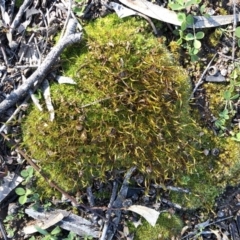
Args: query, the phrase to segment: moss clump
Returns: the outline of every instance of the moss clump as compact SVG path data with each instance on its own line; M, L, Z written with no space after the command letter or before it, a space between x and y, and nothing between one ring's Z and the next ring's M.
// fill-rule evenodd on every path
M147 180L152 180L162 184L170 180L178 186L190 187L195 199L204 197L212 202L216 194L207 194L200 189L209 189L209 186L215 185L218 191L226 183L226 179L216 177L215 173L222 177L224 173L221 164L229 165L229 170L239 159L239 155L234 156L231 160L221 156L204 155L203 150L219 147L224 154L228 154L239 146L233 145L229 149L222 139L216 139L206 131L204 135L202 130L191 117L188 104L188 98L190 94L190 85L186 73L177 63L164 45L154 38L143 21L132 18L127 20L120 20L115 14L88 24L85 28L85 40L82 44L71 47L63 54L65 75L72 77L78 84L74 86L70 86L53 84L51 88L53 101L56 111L56 118L54 122L49 122L48 113L39 113L33 106L23 125L23 143L35 159L39 159L41 167L47 174L67 191L75 192L80 188L91 183L93 178L105 180L107 171L125 170L135 165L145 175ZM38 186L44 188L45 196L52 193L44 181L39 180ZM195 207L203 204L199 202L191 205Z
M134 237L134 239L139 240L168 240L174 237L176 237L180 235L181 230L183 226L183 222L181 220L178 216L174 214L174 215L167 213L161 213L155 226L151 226L148 222L144 220L142 225L136 229L136 233ZM134 231L133 227L131 229Z
M215 47L219 44L222 37L223 33L221 29L216 28L213 32L211 32L208 38L208 43L209 41L210 46Z

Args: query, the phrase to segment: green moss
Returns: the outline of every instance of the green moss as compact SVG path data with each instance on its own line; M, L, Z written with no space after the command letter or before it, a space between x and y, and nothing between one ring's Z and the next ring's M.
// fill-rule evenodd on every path
M95 178L106 181L106 172L124 170L134 166L146 176L146 182L151 180L163 184L170 179L174 185L191 188L192 196L197 196L192 200L184 200L187 206L200 207L208 201L212 203L217 193L229 181L230 176L225 176L225 169L222 165L228 166L228 170L232 169L239 160L239 153L230 159L225 157L240 147L233 142L230 148L222 139L215 138L211 133L200 128L190 115L188 100L191 91L189 80L184 70L180 67L166 47L153 37L145 22L132 18L121 21L115 14L88 24L85 28L85 41L68 49L62 54L64 74L73 78L78 84L74 86L52 84L51 89L53 102L56 112L56 120L50 123L48 113L40 113L33 106L23 124L23 143L34 158L38 159L43 170L55 181L66 190L74 193L80 188L87 186ZM205 156L202 151L219 147L221 152L220 156L215 157L211 155ZM43 189L45 196L52 195L52 190L48 188L43 180L39 180L38 187ZM204 197L206 201L193 201Z
M161 213L155 226L153 227L146 221L144 220L141 226L139 226L136 230L133 227L129 229L131 229L134 233L134 230L136 231L134 238L134 239L139 240L168 240L174 237L180 236L180 233L183 226L183 224L181 220L178 216L174 214L174 215L167 213Z
M20 8L24 1L22 0L16 0L15 5L17 8Z
M210 46L215 47L220 43L221 38L223 34L223 31L220 29L216 28L213 32L211 32L208 38L208 43L209 41Z

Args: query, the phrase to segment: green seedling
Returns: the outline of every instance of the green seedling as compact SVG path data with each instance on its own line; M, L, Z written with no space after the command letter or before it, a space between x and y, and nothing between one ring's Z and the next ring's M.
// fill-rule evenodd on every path
M240 133L239 131L236 135L231 138L233 140L237 142L240 142Z
M202 32L197 32L196 34L188 33L184 38L186 42L186 44L184 45L187 49L192 61L196 61L198 60L198 56L197 55L199 52L201 48L201 42L199 40L204 38L204 33Z
M21 174L21 175L25 180L23 183L24 185L30 181L32 179L34 171L33 167L29 166L31 167L29 167L26 169L22 170L20 174Z
M9 238L12 238L14 235L16 230L15 226L13 229L12 224L12 223L15 218L15 216L11 214L12 215L9 215L5 218L3 222L4 222L5 228Z
M76 0L75 3L76 1L76 6L73 7L73 11L77 16L81 17L83 14L85 8L85 4L81 4L83 3L83 0Z
M201 43L199 40L203 38L204 38L204 32L201 31L196 33L194 28L192 33L188 33L186 34L187 27L190 26L194 26L194 18L192 14L187 15L187 14L183 12L179 12L177 16L177 17L181 24L178 33L180 37L177 42L180 45L187 49L188 52L191 58L191 61L195 61L199 60L197 55L199 52L201 47ZM192 5L197 4L198 0L194 0L186 2L184 1L180 1L181 3L170 2L168 6L174 10L183 10ZM202 11L204 11L204 8L202 8Z
M78 240L81 238L77 237L77 235L75 233L71 232L70 231L67 237L67 238L62 239L65 240Z
M58 239L58 236L61 232L61 228L58 226L53 229L49 234L49 232L45 230L40 228L41 227L35 226L36 230L41 234L45 236L41 239L44 240L54 240Z
M239 98L239 94L234 94L234 90L231 86L230 89L225 91L223 94L223 96L225 103L225 109L229 109L231 113L235 113L234 109L233 108L233 100L235 100Z
M201 1L202 0L193 0L187 1L181 0L178 0L174 1L170 1L168 5L171 9L175 11L184 10L192 6L193 5L199 5Z
M33 191L31 189L27 189L25 190L24 188L18 187L20 188L16 188L15 193L16 191L16 194L20 196L19 199L19 203L22 205L26 203L28 199L28 195L29 196L33 194Z
M222 130L225 130L226 129L225 124L226 124L226 120L230 119L229 118L229 113L228 109L224 109L223 111L219 113L219 120L218 118L215 122L215 126L218 128Z

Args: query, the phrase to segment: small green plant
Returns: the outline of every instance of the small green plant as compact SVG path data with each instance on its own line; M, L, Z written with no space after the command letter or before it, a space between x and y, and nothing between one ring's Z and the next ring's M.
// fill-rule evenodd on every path
M92 240L94 238L91 236L84 236L84 240Z
M81 17L83 14L85 7L84 0L76 0L75 2L75 6L73 8L73 12L79 17Z
M45 236L41 239L44 240L57 240L59 235L61 232L61 228L58 226L54 228L51 232L49 232L45 230L40 228L41 227L35 226L36 230L41 234Z
M182 0L178 0L174 1L169 1L168 5L172 10L177 11L181 10L185 10L193 5L199 5L201 2L201 0L186 0L188 1Z
M160 215L155 226L154 227L150 225L147 221L143 220L142 225L141 225L136 229L130 225L130 231L135 233L134 239L139 240L159 240L159 239L163 240L167 240L171 239L180 235L181 230L183 226L183 222L182 221L177 215L173 215L167 212L164 212L160 214Z
M240 133L239 131L236 135L235 133L235 136L231 137L231 139L237 142L240 142Z
M34 202L38 200L39 198L39 196L35 191L33 187L26 187L25 189L21 187L19 187L15 189L16 194L20 196L19 199L19 203L22 205L26 203L28 201L34 201ZM25 179L24 180L22 184L25 185L29 184L32 179L34 175L34 171L33 167L30 166L20 172L21 176Z
M5 228L9 238L12 238L14 235L16 231L16 227L13 227L13 219L14 221L16 217L12 214L10 215L9 215L5 218L3 222L4 222Z
M33 191L30 189L26 189L19 187L17 188L16 188L15 192L20 196L19 199L19 203L22 205L26 203L28 199L29 196L33 194Z
M199 40L204 38L204 32L200 31L199 32L195 32L194 25L194 17L192 14L188 14L188 15L184 12L180 11L177 15L177 17L181 24L177 34L181 37L177 40L178 44L186 48L191 58L191 61L195 61L199 60L197 55L199 52L201 47L201 43ZM193 5L197 5L202 1L198 0L194 0L186 1L179 0L175 1L170 1L168 5L172 10L176 10L177 11L181 10L185 10ZM186 31L188 26L193 26L193 33L185 33L188 31ZM205 7L204 4L201 8L201 12L204 12Z
M224 109L223 111L219 113L219 117L215 122L215 126L220 129L223 130L227 129L226 128L225 126L226 124L226 120L229 120L230 116L229 118L229 113L228 109Z
M24 210L23 208L17 208L15 213L15 210L14 213L10 214L3 220L6 231L9 238L13 238L17 232L17 229L19 225L19 221L21 221L22 222L25 215ZM14 239L16 239L15 237Z
M25 184L24 185L28 183L32 179L34 172L34 170L32 166L27 167L26 169L22 170L20 174L22 174L20 175L24 178L24 182L21 184Z
M223 110L219 113L219 117L215 122L215 126L220 129L220 133L224 133L227 129L232 131L230 131L230 132L232 136L231 140L239 141L239 136L237 131L237 133L231 130L231 119L233 118L236 113L236 108L235 103L239 100L240 96L238 89L240 87L240 83L238 80L238 68L235 68L230 77L230 82L227 88L227 89L222 92L223 104ZM239 128L238 131L240 130Z
M79 236L78 238L77 235L75 233L71 232L69 232L68 236L62 240L80 240Z

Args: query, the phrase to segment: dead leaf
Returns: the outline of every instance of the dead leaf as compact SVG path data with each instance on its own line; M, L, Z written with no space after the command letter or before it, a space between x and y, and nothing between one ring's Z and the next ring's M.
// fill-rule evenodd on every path
M56 80L57 80L59 84L76 84L76 83L72 78L63 76L56 76Z
M155 226L156 223L160 213L155 210L144 206L138 205L134 205L130 206L127 210L128 210L132 211L140 215L145 218L148 222L150 224L153 226Z
M210 229L210 230L217 238L217 240L222 240L222 238L220 234L219 235L219 230L214 230Z

